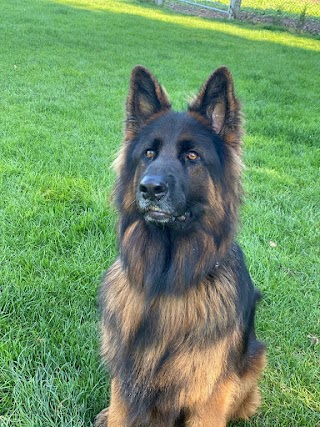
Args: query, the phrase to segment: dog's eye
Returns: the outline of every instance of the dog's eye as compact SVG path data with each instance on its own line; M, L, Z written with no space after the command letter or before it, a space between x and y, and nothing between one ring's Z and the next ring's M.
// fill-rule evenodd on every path
M192 161L194 161L198 159L199 159L199 155L194 151L190 151L186 154L188 159Z
M150 150L146 150L145 152L145 156L150 159L154 158L156 154L154 150L148 149Z

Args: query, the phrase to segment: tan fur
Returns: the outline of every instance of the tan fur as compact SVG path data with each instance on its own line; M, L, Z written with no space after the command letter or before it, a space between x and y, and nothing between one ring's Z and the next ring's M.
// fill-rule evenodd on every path
M214 412L215 416L221 417L221 425L225 425L228 416L232 419L236 417L246 418L252 414L258 404L258 397L249 406L248 395L252 396L256 393L257 379L264 366L264 356L244 378L236 378L226 383L221 381L228 368L226 364L226 356L231 346L237 347L240 338L236 329L232 333L217 343L202 350L180 351L165 364L153 384L154 389L163 388L169 383L179 383L182 379L186 386L180 391L179 406L192 408L196 406L203 407ZM211 288L209 292L205 282L198 288L190 290L188 294L180 297L163 297L156 302L152 309L159 313L159 322L162 326L162 341L149 349L137 358L141 378L147 377L148 373L158 361L164 350L163 346L170 342L173 329L178 336L185 331L200 327L202 322L206 322L207 311L206 304L211 306L212 323L217 316L220 322L226 322L234 310L234 289L231 278L226 271L221 281L217 282L215 288ZM118 260L114 265L108 279L113 285L108 301L109 311L117 310L121 315L121 325L125 340L129 340L139 325L144 307L144 295L131 286ZM107 333L103 327L103 352L114 352ZM116 413L120 408L125 408L125 402L122 403L118 392L112 392L113 401L117 408ZM232 411L230 407L233 400L241 401L242 398L245 407ZM190 421L188 426L208 426L202 415L202 425L197 421ZM108 427L120 427L119 421L111 421L112 410L109 414L109 422ZM219 394L214 390L218 386ZM207 419L213 419L210 414ZM215 405L211 404L214 399Z

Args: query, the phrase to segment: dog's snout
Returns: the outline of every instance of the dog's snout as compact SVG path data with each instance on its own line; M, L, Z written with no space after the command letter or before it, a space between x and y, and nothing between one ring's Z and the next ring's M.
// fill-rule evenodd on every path
M153 200L159 200L165 196L168 191L168 185L165 181L163 177L159 176L147 175L143 177L140 183L139 189L144 199Z

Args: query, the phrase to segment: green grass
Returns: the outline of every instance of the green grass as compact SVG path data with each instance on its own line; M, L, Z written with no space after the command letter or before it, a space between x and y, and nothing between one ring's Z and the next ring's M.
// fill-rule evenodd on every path
M248 8L266 10L269 12L273 10L291 14L300 14L306 7L307 14L313 16L320 17L320 6L317 1L311 0L255 0L242 0L241 7Z
M109 197L115 177L110 167L122 137L123 110L130 70L137 62L148 66L166 86L176 109L184 108L187 96L196 91L212 70L221 64L227 64L233 73L246 116L245 184L246 203L242 211L242 227L239 239L246 253L251 274L265 297L258 310L258 335L268 343L269 364L261 383L264 400L260 413L249 423L239 423L238 426L275 427L315 427L320 425L320 345L313 345L309 336L320 337L319 270L319 187L320 48L318 40L290 34L255 29L249 26L179 16L165 10L112 0L18 0L11 2L1 0L0 37L1 96L0 159L0 266L0 427L69 427L90 426L95 415L106 404L108 379L99 359L96 296L102 274L116 254L115 231L116 216Z

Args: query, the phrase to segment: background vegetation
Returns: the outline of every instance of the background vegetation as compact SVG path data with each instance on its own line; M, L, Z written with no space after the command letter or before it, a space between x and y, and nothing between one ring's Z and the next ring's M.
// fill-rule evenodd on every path
M241 6L245 8L249 8L267 10L280 10L289 13L299 14L306 8L309 15L320 17L320 8L319 1L315 0L242 0Z
M320 17L320 5L318 0L241 0L241 8L247 9L248 8L258 10L262 12L267 11L281 11L285 13L295 14L299 14L306 8L307 13L315 17ZM206 2L209 6L210 3L213 7L223 6L221 7L224 8L230 4L230 0L195 0L195 2L200 3ZM151 0L141 0L144 1L153 1Z
M188 96L197 90L214 68L225 63L232 70L246 117L245 181L246 201L242 211L242 227L239 239L247 255L248 266L254 279L265 295L258 311L258 335L269 344L269 364L262 381L263 405L259 414L250 422L236 425L262 427L314 427L320 425L319 338L320 332L319 275L319 188L320 46L316 39L257 29L248 26L183 17L150 5L114 0L18 0L11 2L1 0L0 35L1 92L0 163L0 266L0 426L42 427L90 426L94 417L106 404L108 378L99 361L96 295L102 275L116 254L115 231L116 215L110 203L110 193L115 178L110 167L122 138L123 107L131 68L139 62L149 67L166 87L176 109L184 108Z

